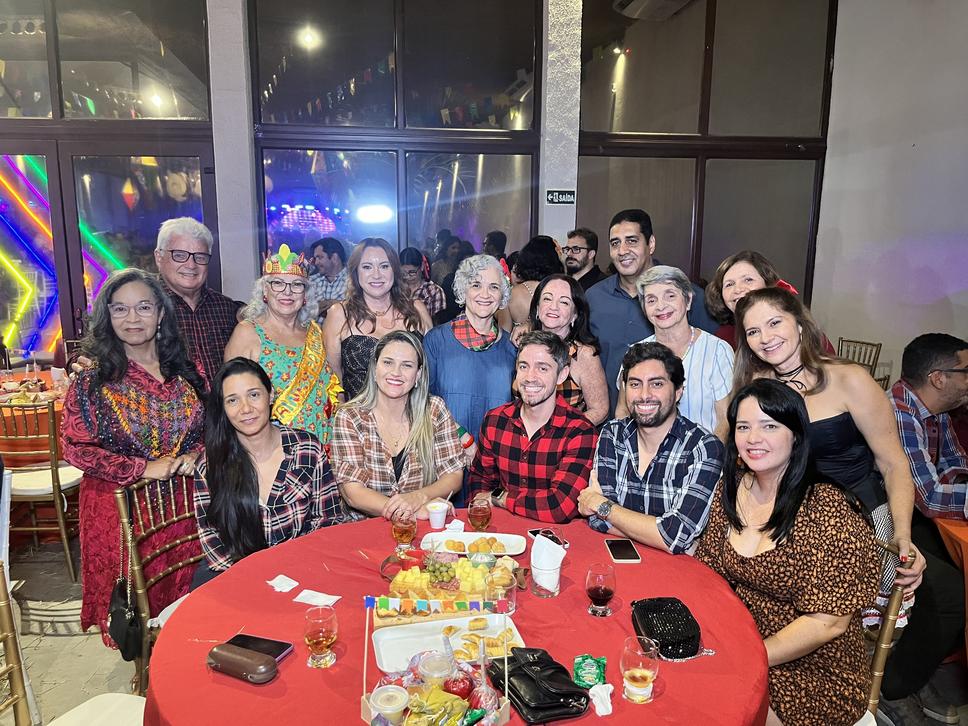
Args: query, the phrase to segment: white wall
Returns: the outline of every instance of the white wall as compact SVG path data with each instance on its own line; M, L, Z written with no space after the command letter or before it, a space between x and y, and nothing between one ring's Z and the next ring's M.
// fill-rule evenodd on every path
M968 23L968 3L963 0L851 0L839 4L828 145L822 195L812 307L821 325L834 341L840 336L883 342L882 361L892 364L891 375L897 377L902 347L919 333L941 331L968 338L968 96L965 92L968 46L963 35Z

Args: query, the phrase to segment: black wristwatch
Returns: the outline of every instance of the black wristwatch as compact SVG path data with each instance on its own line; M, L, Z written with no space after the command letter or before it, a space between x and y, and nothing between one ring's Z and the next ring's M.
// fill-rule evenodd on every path
M596 510L596 514L599 519L607 521L614 504L612 501L606 499L598 506Z

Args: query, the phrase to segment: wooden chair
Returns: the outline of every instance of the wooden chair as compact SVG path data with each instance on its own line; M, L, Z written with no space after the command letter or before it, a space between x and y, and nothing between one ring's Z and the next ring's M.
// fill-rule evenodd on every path
M883 389L886 391L890 389L890 374L886 374L875 378L875 382Z
M79 339L63 339L62 343L65 355L65 359L68 367L76 350L80 345L82 341Z
M31 726L32 721L28 707L25 678L18 645L17 628L14 618L3 565L0 561L0 636L5 652L6 666L0 670L0 678L5 677L9 680L10 694L0 705L0 714L12 708L15 726ZM108 693L96 696L50 722L47 726L133 726L142 724L145 698L121 693Z
M893 585L887 606L882 613L881 625L878 631L870 667L872 679L871 689L869 693L868 713L876 716L880 695L880 691L887 661L892 647L898 614L900 610L904 595L903 587L899 585ZM898 549L896 545L876 539L876 545L884 551L884 559L886 567L887 557L891 554L898 557Z
M138 694L146 694L151 649L161 628L149 626L149 620L157 614L150 611L148 590L160 581L181 569L193 566L204 558L199 546L199 553L169 566L146 580L144 568L158 557L186 543L200 540L197 527L189 534L167 540L156 535L185 520L195 520L194 495L185 477L166 481L140 480L126 488L114 490L125 541L130 542L131 582L142 626L142 654L135 662Z
M31 525L11 526L10 532L29 532L33 534L35 546L39 544L38 534L44 532L59 532L70 577L76 583L77 577L70 550L70 537L75 533L78 520L76 510L70 514L66 494L78 489L83 472L61 461L57 420L53 400L41 403L18 405L0 403L0 453L8 469L12 471L11 504L27 503ZM46 504L54 509L55 517L37 518L37 504ZM48 461L35 463L39 457L45 457Z
M882 344L856 340L846 339L841 337L838 340L837 352L839 356L855 362L868 369L869 373L874 377Z

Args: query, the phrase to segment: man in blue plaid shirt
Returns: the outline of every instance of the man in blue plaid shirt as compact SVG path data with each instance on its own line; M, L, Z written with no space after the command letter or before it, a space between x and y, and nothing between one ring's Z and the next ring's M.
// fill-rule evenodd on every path
M600 433L590 485L579 497L579 512L589 518L589 525L598 531L630 538L647 545L673 553L693 553L698 538L707 524L713 498L724 462L724 447L720 441L677 412L677 404L683 393L684 373L682 362L670 349L660 343L639 343L630 347L623 358L623 376L630 413L628 418L608 421Z

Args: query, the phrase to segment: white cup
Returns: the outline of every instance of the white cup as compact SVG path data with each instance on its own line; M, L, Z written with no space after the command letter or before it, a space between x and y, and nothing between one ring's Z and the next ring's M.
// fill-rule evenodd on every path
M441 530L445 527L449 506L446 501L438 500L427 503L426 508L428 513L429 521L431 528L435 530Z
M393 685L385 685L374 689L369 698L369 703L372 711L381 714L392 724L401 724L404 719L404 712L409 702L409 694L407 690L399 686Z

